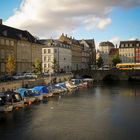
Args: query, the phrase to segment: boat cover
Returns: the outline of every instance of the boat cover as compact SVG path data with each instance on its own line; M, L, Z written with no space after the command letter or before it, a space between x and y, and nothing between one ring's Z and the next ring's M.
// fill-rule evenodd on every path
M49 92L48 88L45 86L37 86L32 89L32 90L36 92L38 92L42 94L45 94Z
M25 88L20 88L15 91L18 93L23 97L27 97L28 90Z
M65 88L67 88L65 83L57 83L59 84L55 84L55 86L60 87L58 86Z

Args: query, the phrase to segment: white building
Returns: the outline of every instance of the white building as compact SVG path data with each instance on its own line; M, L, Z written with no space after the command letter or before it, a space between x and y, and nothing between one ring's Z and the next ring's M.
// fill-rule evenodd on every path
M109 53L112 48L115 48L114 44L108 41L106 42L101 42L99 45L99 49L100 55L102 58L104 63L102 64L105 65L109 65Z
M41 40L42 43L46 45L45 46L42 50L42 62L43 62L42 64L43 72L50 72L52 73L56 71L59 72L70 72L71 70L71 64L72 54L70 45L62 43L56 40L52 40L53 39L49 40Z

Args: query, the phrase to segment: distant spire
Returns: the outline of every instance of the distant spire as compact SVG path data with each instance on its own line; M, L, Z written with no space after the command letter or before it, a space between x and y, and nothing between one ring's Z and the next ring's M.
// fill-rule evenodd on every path
M0 25L2 25L2 19L0 19Z

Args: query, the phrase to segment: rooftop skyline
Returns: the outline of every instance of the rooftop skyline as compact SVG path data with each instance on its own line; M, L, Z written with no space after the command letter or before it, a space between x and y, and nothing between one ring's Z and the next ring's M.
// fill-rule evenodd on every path
M0 18L3 19L3 23L6 25L24 30L28 30L34 35L40 38L57 38L63 33L69 36L73 36L77 39L90 39L94 38L97 44L103 41L111 41L115 44L120 40L140 39L140 0L124 0L126 1L118 0L71 0L72 1L64 0L16 0L1 0L0 5Z

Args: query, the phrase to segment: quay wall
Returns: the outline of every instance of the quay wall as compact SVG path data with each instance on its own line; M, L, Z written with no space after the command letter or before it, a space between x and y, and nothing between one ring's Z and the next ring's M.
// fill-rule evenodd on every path
M65 75L54 76L41 78L34 79L30 79L18 80L13 81L5 82L0 83L0 92L10 90L14 90L18 88L24 87L29 88L31 88L35 86L44 85L48 85L50 83L54 83L66 81L72 78L74 76L71 74L67 75L69 74Z

